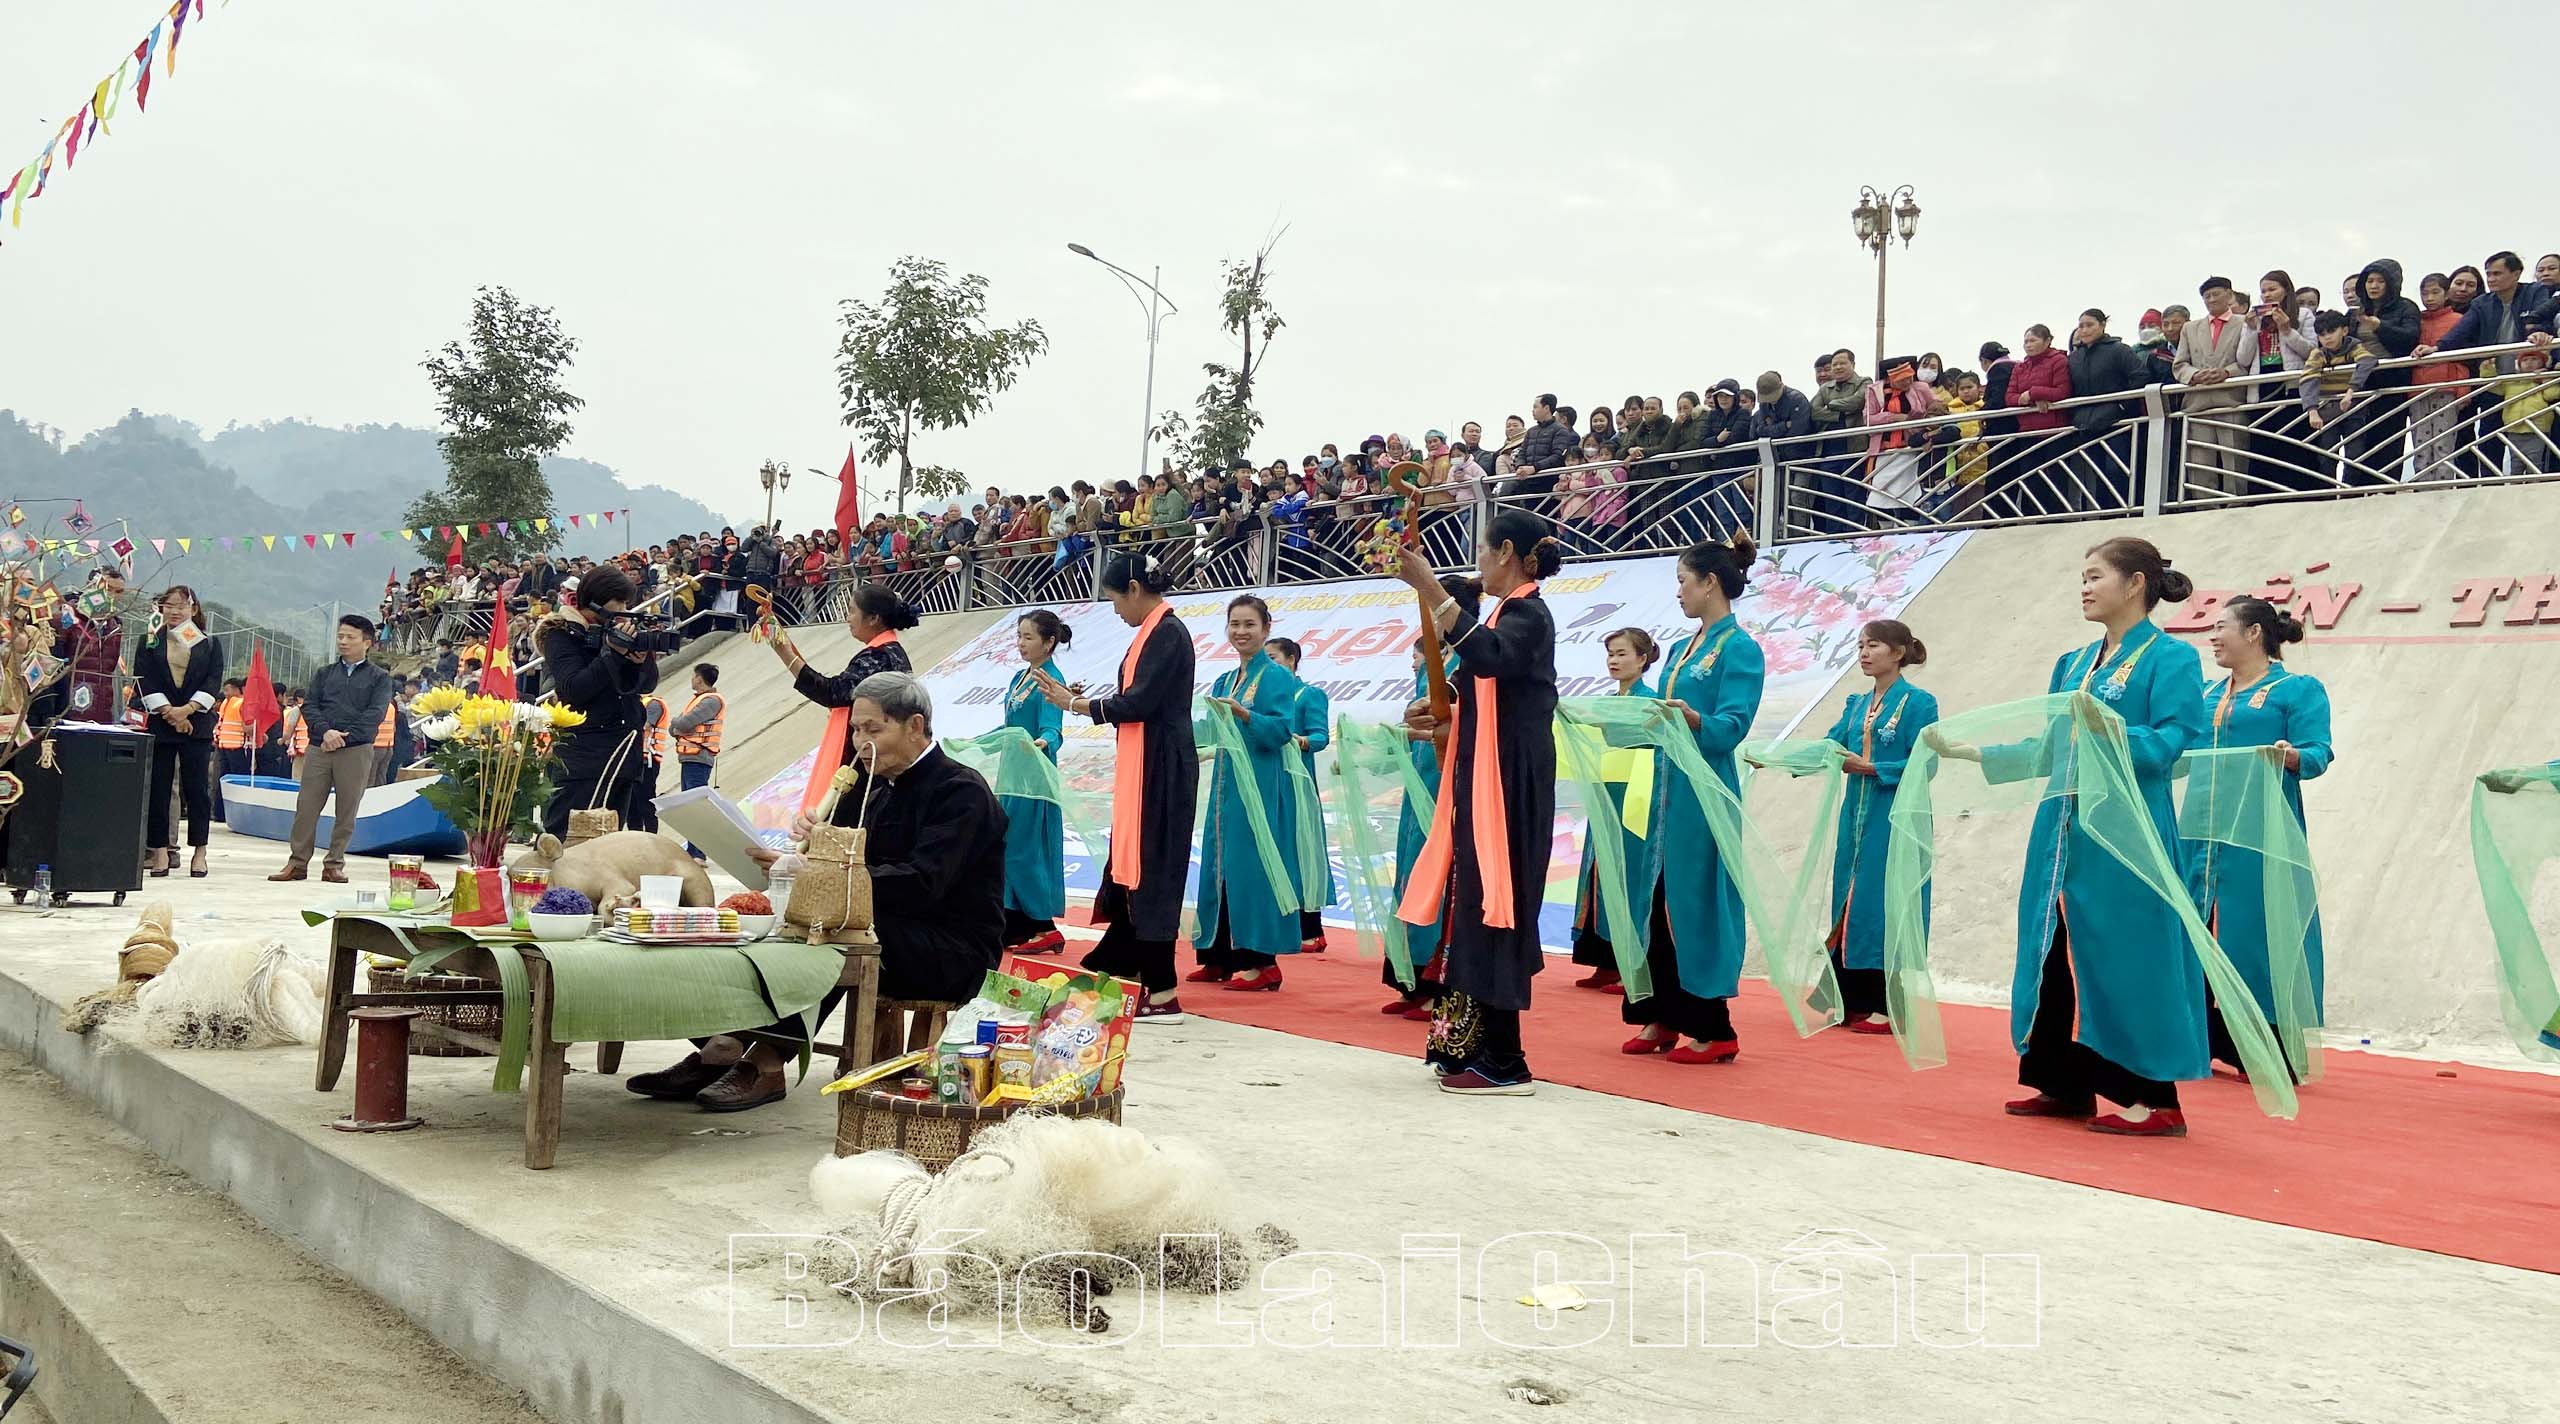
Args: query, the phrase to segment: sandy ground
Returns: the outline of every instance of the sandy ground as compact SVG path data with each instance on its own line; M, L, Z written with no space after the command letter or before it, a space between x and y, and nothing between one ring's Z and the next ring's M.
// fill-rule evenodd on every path
M1558 1087L1530 1099L1452 1100L1411 1059L1198 1020L1145 1029L1131 1068L1130 1127L1204 1143L1227 1165L1250 1214L1286 1228L1307 1252L1337 1252L1324 1313L1277 1290L1113 1303L1114 1331L1096 1348L1068 1351L973 1318L952 1323L954 1342L1000 1344L964 1360L888 1346L854 1304L820 1297L801 1336L850 1341L818 1349L738 1350L728 1332L773 1331L786 1288L766 1274L728 1282L729 1233L823 1231L806 1193L806 1169L832 1145L833 1109L809 1087L773 1107L729 1118L641 1100L591 1072L572 1075L558 1167L544 1175L520 1167L521 1100L491 1095L484 1063L413 1059L412 1103L428 1129L375 1139L330 1133L351 1092L313 1093L309 1048L168 1058L239 1105L607 1299L684 1347L707 1350L822 1417L1143 1418L1154 1420L1507 1418L1531 1391L1571 1418L1830 1417L2242 1420L2494 1416L2560 1369L2560 1280ZM289 914L323 887L266 885L275 848L217 832L214 879L166 882L184 934L278 934L318 950ZM105 981L131 912L98 907L0 916L0 971L58 1002ZM1685 1336L1667 1273L1637 1274L1632 1238L1669 1232L1693 1252L1736 1253L1704 1268L1716 1292ZM1584 1281L1592 1305L1542 1318L1516 1298L1555 1277ZM1967 1325L1951 1292L1951 1267L1970 1263L1984 1318ZM635 1044L627 1068L658 1067L679 1050Z

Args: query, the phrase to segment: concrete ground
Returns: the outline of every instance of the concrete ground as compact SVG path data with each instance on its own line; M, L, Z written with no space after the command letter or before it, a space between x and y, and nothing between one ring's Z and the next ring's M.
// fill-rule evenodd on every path
M730 1233L822 1231L805 1178L833 1141L834 1109L808 1085L779 1105L733 1117L643 1101L587 1071L571 1076L557 1168L534 1174L520 1166L521 1099L492 1096L481 1061L413 1059L411 1103L425 1130L372 1138L331 1132L352 1090L315 1094L308 1047L244 1053L106 1051L53 1030L50 1007L106 982L131 913L102 907L0 916L0 1048L28 1055L278 1234L382 1296L469 1362L555 1418L1435 1420L1510 1417L1543 1398L1564 1417L2303 1420L2494 1417L2560 1370L2560 1280L1563 1088L1528 1099L1452 1100L1408 1059L1209 1021L1145 1029L1132 1062L1128 1125L1201 1143L1227 1165L1252 1214L1288 1229L1306 1252L1338 1252L1325 1353L1286 1348L1320 1326L1270 1293L1115 1302L1112 1343L1074 1353L971 1318L951 1324L956 1341L999 1346L955 1356L883 1345L851 1303L818 1296L801 1336L863 1336L822 1350L739 1348L778 1335L786 1288L767 1271L729 1285ZM217 832L213 879L166 882L184 934L281 934L318 948L290 914L322 887L266 885L274 848ZM1746 1259L1753 1286L1719 1262L1699 1329L1729 1348L1684 1347L1664 1276L1631 1277L1630 1237L1657 1232ZM1597 1303L1553 1316L1551 1336L1517 1299L1540 1281L1540 1248ZM1978 1344L1951 1302L1949 1256L1988 1282ZM0 1188L23 1179L43 1144L13 1131ZM625 1067L658 1067L681 1049L635 1044ZM1423 1236L1459 1238L1454 1273L1428 1254ZM1576 1233L1589 1243L1495 1243L1522 1232ZM1219 1349L1218 1313L1243 1322L1247 1344ZM1357 1257L1384 1264L1386 1290L1367 1284Z

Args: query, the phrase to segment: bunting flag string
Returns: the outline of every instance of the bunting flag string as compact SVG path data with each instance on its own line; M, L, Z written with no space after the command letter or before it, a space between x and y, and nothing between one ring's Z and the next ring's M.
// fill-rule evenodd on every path
M0 205L6 205L10 227L22 227L24 203L49 191L57 149L65 171L74 166L82 145L112 134L107 122L117 113L130 77L138 111L146 112L155 56L165 54L165 73L173 77L180 40L189 19L203 20L206 0L174 0L127 57L120 58L117 69L97 82L78 111L60 125L41 151L0 185Z
M209 553L255 552L320 552L386 544L440 545L454 539L455 525L352 531L346 530L226 535L203 533L189 535L131 536L165 557L173 544L180 555L191 555L199 544ZM0 530L0 553L22 550L50 553L99 553L104 547L99 539L44 537L20 529L28 522L24 509L14 501L0 501L8 512L8 525ZM512 537L519 531L549 533L556 523L553 516L470 522L459 530L464 537ZM595 530L618 523L629 526L629 509L573 513L565 516L568 529ZM75 536L84 531L86 523L74 521L70 530Z

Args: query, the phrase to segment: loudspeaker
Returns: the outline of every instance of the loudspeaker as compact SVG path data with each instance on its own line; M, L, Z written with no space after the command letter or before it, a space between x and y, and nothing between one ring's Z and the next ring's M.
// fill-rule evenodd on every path
M149 736L119 731L63 730L52 734L55 766L48 770L39 765L41 741L18 749L9 766L26 783L23 797L6 815L7 883L18 890L30 886L39 865L48 866L56 892L128 892L141 888L151 744Z

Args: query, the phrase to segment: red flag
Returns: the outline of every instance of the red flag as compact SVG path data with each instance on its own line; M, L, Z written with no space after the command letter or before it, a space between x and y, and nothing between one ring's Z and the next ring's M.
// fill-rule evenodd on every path
M386 578L385 598L391 598L397 595L399 583L397 571L395 567Z
M253 642L252 655L244 685L242 714L249 726L249 742L252 748L262 741L265 728L280 721L281 708L266 666L262 645Z
M854 450L849 445L847 457L838 476L839 486L835 517L836 530L842 543L849 548L852 544L854 530L860 526L860 498Z
M508 607L503 595L497 602L487 640L487 652L480 686L481 694L512 700L518 695L512 669L512 659Z
M448 568L460 568L464 561L464 548L463 541L459 533L455 533L446 554L445 561Z

